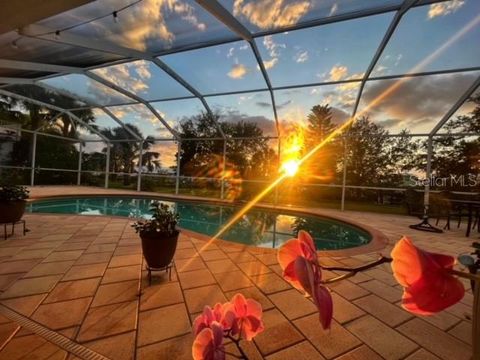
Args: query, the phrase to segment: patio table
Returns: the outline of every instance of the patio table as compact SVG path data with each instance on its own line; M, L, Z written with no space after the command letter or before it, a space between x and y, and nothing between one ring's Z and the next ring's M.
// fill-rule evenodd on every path
M461 207L466 207L468 212L468 221L467 225L466 236L469 237L470 235L472 223L473 211L475 209L480 209L480 201L478 200L469 200L451 199L450 202L457 205Z

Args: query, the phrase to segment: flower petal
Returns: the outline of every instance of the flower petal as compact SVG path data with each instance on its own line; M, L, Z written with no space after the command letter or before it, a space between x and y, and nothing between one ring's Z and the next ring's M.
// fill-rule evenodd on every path
M333 300L330 291L326 287L319 285L315 290L313 298L314 302L317 307L319 311L319 315L321 326L322 324L323 329L328 329L330 328L333 316Z
M299 256L303 255L302 249L300 243L297 239L291 239L284 243L277 252L277 258L282 270L286 271L285 270L289 264L290 264Z
M431 315L441 311L453 305L461 300L465 293L464 285L456 278L448 274L438 274L434 277L429 277L416 282L415 284L405 289L402 299L402 307L413 313L421 315Z

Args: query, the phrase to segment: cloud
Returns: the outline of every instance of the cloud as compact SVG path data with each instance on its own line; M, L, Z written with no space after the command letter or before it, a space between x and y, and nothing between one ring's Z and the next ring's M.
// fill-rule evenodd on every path
M331 8L328 16L332 16L336 14L338 10L338 4L336 3L334 3Z
M140 60L140 61L131 62L98 69L93 70L94 73L113 83L130 92L138 94L140 92L148 91L150 85L145 81L151 78L150 66L147 61Z
M263 40L263 44L268 51L271 58L279 57L280 53L280 49L284 49L286 48L286 44L276 43L271 35L266 35Z
M234 64L231 69L228 73L227 75L231 78L234 79L241 79L248 73L248 69L245 65L241 64Z
M344 78L345 78L348 73L348 69L346 66L336 65L334 66L333 66L329 73L330 75L329 81L338 81Z
M278 62L278 58L272 58L272 59L264 61L263 62L265 69L268 69L266 70L273 68Z
M463 0L453 0L441 3L431 4L428 13L428 19L432 19L439 16L445 16L452 13L456 12L458 10L464 5L465 1Z
M294 57L295 62L299 63L303 63L307 61L309 58L309 56L308 51L299 51Z
M171 46L175 39L175 34L169 27L170 23L186 22L198 31L205 31L207 28L206 24L200 21L197 16L195 8L182 0L144 0L133 6L118 14L119 21L113 28L109 22L93 22L92 25L96 27L98 34L109 38L109 40L124 46L140 50L146 50L148 42L153 39L158 39L163 41L167 46Z
M260 101L255 103L256 105L262 108L271 108L272 106L272 104L267 102Z
M241 121L249 123L256 123L263 132L265 136L276 134L276 126L275 121L268 118L264 116L252 116L242 113L237 110L231 110L227 111L221 111L221 121L232 123L237 123Z
M460 96L472 83L478 74L450 74L446 75L440 75L420 77L405 79L399 87L392 93L370 109L369 108L368 114L377 121L385 121L388 119L402 119L396 124L400 127L421 131L427 131L432 129L435 122L439 120L451 107ZM373 81L368 84L362 97L362 106L360 106L360 110L387 90L394 83L399 80Z
M311 1L300 1L290 2L286 0L234 0L233 10L234 16L243 16L251 23L262 29L268 29L288 26L296 24L309 10L311 5Z

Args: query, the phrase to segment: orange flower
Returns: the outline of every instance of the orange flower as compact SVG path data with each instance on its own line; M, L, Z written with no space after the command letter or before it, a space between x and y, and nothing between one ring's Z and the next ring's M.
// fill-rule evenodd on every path
M217 303L212 310L209 306L205 306L203 311L200 315L195 318L193 325L193 331L194 335L198 334L205 328L209 328L212 323L216 322L222 326L226 330L230 329L235 318L233 314L229 312L227 313L224 311L228 304L223 304Z
M238 334L244 339L250 341L258 334L264 330L263 320L261 320L262 316L262 308L259 303L252 299L246 299L242 294L238 293L232 299L226 310L226 317L230 314L235 314L235 319L231 328L231 334L234 336Z
M450 256L428 252L415 247L409 238L403 237L395 246L391 253L393 260L391 264L395 279L404 287L404 291L402 299L402 306L410 312L422 315L430 315L441 311L456 303L462 299L465 291L462 283L450 273L455 262L454 258Z
M297 239L292 239L286 242L279 250L277 254L279 263L283 270L283 277L298 289L302 290L311 296L319 312L320 323L324 329L330 328L333 315L333 303L331 295L328 289L322 285L322 280L321 267L318 262L315 244L311 236L306 231L300 231Z
M216 322L212 322L208 328L204 328L199 332L194 341L192 348L192 355L194 360L225 360L225 351L223 343L223 329L221 325Z

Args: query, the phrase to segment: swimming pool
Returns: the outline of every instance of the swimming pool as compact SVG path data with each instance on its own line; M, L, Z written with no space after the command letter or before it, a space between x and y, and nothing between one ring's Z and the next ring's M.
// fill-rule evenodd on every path
M250 211L238 222L220 237L224 240L261 247L275 248L296 235L299 230L306 230L314 237L318 250L336 250L353 248L368 244L372 239L372 234L357 226L338 220L319 216L307 215L286 210L270 210L255 208ZM47 213L93 215L101 215L131 217L149 216L149 205L152 200L147 198L94 196L96 197L60 198L55 198L31 201L27 207L27 212L34 213ZM160 200L169 205L180 215L179 227L209 236L214 236L239 208L229 205L200 202L194 202L175 200Z

